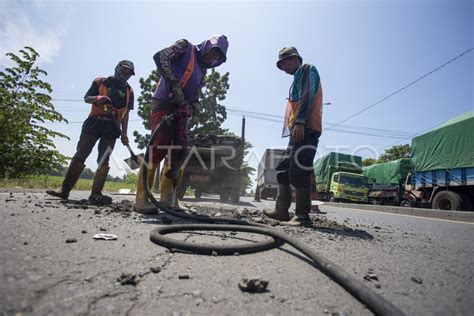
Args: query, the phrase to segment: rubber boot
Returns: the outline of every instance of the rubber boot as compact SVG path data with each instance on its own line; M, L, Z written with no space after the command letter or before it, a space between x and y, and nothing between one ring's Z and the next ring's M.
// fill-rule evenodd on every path
M174 185L176 185L176 191L180 184L183 174L183 169L179 170L178 178L174 181L172 178L168 177L169 172L169 168L165 165L162 171L162 175L160 178L160 201L168 206L172 206L172 200ZM176 192L174 203L174 208L179 209L178 198L178 193Z
M136 198L133 206L133 210L138 213L146 215L156 215L160 213L156 206L151 203L145 189L143 182L143 170L144 166L143 162L140 166L140 170L138 175L137 186ZM148 187L152 187L154 179L156 170L156 166L149 162L147 172L147 177Z
M74 159L71 161L64 180L60 189L56 191L54 190L47 190L46 193L52 196L61 198L62 199L68 199L70 192L76 183L85 167L85 165L81 162Z
M286 225L295 226L310 225L311 223L309 213L311 210L311 188L298 188L295 190L296 196L296 202L295 215Z
M268 217L276 220L283 221L289 221L290 219L288 210L291 204L291 185L279 185L277 199L276 197L275 210L264 210L263 213Z
M108 196L101 194L110 168L107 166L102 166L97 169L95 175L91 193L89 197L89 202L94 205L107 205L112 203L112 198Z

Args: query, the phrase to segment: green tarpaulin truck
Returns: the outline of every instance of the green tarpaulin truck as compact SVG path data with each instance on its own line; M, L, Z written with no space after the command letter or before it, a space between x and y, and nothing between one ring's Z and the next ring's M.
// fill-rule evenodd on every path
M430 206L434 209L455 210L474 210L474 109L446 122L422 135L412 138L412 158L413 170L407 180L405 201L416 206Z
M401 205L403 200L403 196L405 192L405 182L408 175L412 169L411 160L410 158L403 158L393 161L371 165L372 166L363 167L363 173L367 180L369 187L368 198L368 202L373 204L390 205Z
M316 189L318 198L322 200L337 201L362 202L366 204L368 190L365 178L362 174L362 157L332 152L316 160L314 164L314 172L316 180Z

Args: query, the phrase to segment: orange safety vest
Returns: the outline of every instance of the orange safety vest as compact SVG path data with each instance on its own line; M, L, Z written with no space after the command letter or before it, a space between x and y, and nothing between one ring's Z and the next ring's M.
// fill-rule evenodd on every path
M308 113L305 124L305 128L309 128L317 131L322 133L322 88L320 84L318 89L314 97L311 113ZM285 113L285 117L282 135L282 137L290 136L290 131L293 127L295 122L296 116L299 106L299 101L292 101L288 100L286 109Z
M195 56L193 52L191 52L190 58L185 70L184 70L183 74L179 83L182 89L184 89L192 74L194 70L195 64ZM164 80L163 76L161 76L157 83L157 88L161 83L162 85L162 80Z
M125 117L128 111L128 107L130 102L130 98L132 93L132 89L127 83L126 87L125 104L122 108L118 109L109 104L102 105L98 105L94 102L91 107L91 111L88 117L95 117L103 115L111 115L109 114L115 115L117 121L121 123ZM103 82L105 78L100 76L93 81L99 86L99 95L107 95L107 88Z

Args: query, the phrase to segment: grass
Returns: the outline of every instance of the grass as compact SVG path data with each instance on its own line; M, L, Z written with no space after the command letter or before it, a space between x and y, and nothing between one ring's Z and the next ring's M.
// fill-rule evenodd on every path
M4 188L37 189L55 189L60 188L63 181L64 177L58 176L32 176L26 179L11 179L7 180L3 179L0 179L0 188ZM118 182L106 182L104 187L104 191L112 192L116 192L120 189L129 189L134 193L136 189L136 183ZM79 179L75 186L74 185L74 190L85 190L87 191L91 190L93 181L92 179ZM193 189L188 188L185 195L193 195L194 193Z
M7 179L9 180L1 179L0 182L0 188L12 188L35 189L55 189L61 187L64 177L56 176L46 176L32 176L25 179ZM106 182L104 187L104 191L115 192L121 189L130 189L133 193L136 189L136 183L116 182ZM74 188L76 190L91 190L93 181L92 179L79 179Z

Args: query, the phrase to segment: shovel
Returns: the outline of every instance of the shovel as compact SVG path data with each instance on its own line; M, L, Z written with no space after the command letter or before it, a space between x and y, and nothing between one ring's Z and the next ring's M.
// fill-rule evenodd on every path
M133 170L139 169L140 167L140 161L143 161L144 157L144 154L135 155L135 154L128 143L126 146L130 154L129 158L124 159L124 162ZM110 116L113 122L116 129L122 134L122 131L120 127L120 124L115 116L111 113L109 113Z
M144 157L144 155L145 154L141 153L137 156L133 151L130 146L130 145L127 144L126 146L131 156L128 158L124 159L124 162L133 170L140 168L140 161L143 161Z

